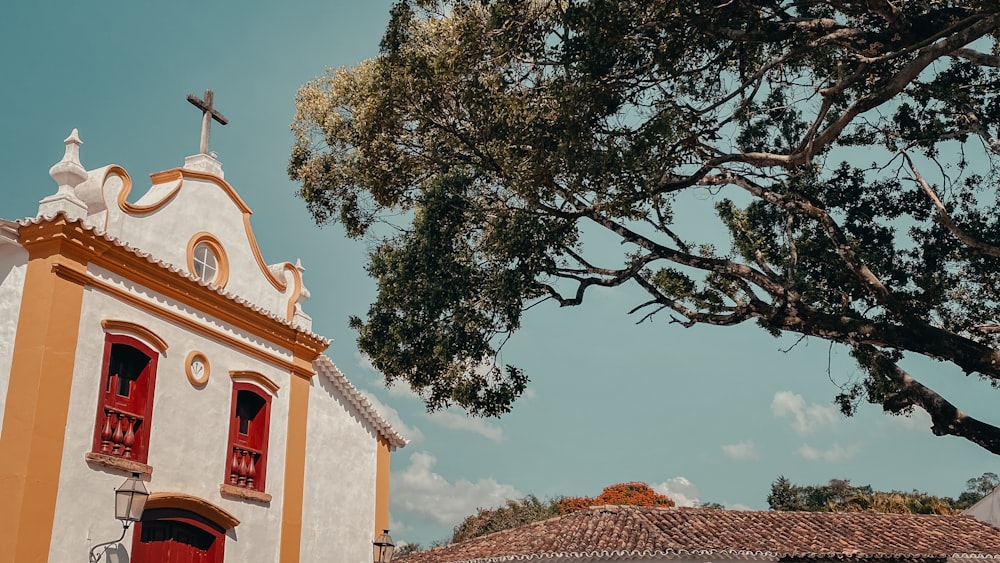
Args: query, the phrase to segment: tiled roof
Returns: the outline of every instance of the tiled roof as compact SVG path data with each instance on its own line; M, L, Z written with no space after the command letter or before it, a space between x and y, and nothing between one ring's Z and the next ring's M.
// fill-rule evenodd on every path
M513 561L575 560L580 561L629 561L669 559L741 559L746 560L815 559L819 560L842 559L857 561L877 559L902 560L926 560L949 558L955 560L1000 559L1000 529L966 516L858 513L739 511L687 508L666 508L602 505L448 546L399 558L397 563L495 563Z
M324 355L320 355L313 363L313 368L321 375L328 379L338 390L358 411L364 418L393 448L404 447L408 443L401 435L396 432L374 407L368 399L356 388L330 359Z

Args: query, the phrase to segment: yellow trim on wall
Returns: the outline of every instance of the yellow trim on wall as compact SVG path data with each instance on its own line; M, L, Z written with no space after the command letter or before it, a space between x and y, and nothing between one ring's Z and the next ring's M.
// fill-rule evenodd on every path
M310 386L309 378L294 370L290 379L285 461L284 486L282 502L279 561L283 563L297 563L300 559L305 470L306 452L307 416Z
M185 179L189 178L209 181L220 187L239 209L243 214L252 214L251 210L231 185L223 179L210 173L195 170L180 168L172 169L151 174L150 177L153 184L160 184L175 180L183 181Z
M191 385L198 388L202 388L209 380L211 368L210 364L205 354L197 350L193 350L186 355L185 364L185 374ZM195 359L200 359L204 367L200 377L193 373L192 368L192 364Z
M374 537L390 528L389 523L389 497L390 475L390 445L384 437L379 436L378 440L376 464L376 476Z
M169 321L177 323L191 331L195 332L282 368L291 370L299 367L294 361L253 346L222 331L198 322L190 317L167 308L155 302L144 299L87 273L68 269L57 264L52 268L58 276L95 289ZM280 345L293 346L297 343L272 338L270 342L276 342ZM304 346L309 348L309 342ZM322 352L321 348L316 355Z
M136 336L143 340L152 347L158 351L161 355L165 355L168 346L164 340L152 331L141 325L127 321L114 319L105 319L101 321L102 328L107 332L121 332Z
M168 203L178 194L183 180L178 178L176 185L162 198L158 201L147 205L139 205L128 202L127 198L132 188L132 181L126 170L120 166L116 165L112 165L107 168L101 182L102 193L103 188L109 176L113 175L117 175L122 178L123 186L117 197L117 205L124 212L130 214L146 214L156 210Z
M269 378L255 371L243 370L230 370L230 378L234 381L249 381L266 390L273 396L276 396L279 389L279 385Z
M61 465L84 292L82 286L52 272L56 266L79 272L86 268L86 256L76 244L58 234L73 228L62 215L33 230L35 235L22 238L21 243L29 254L14 345L0 447L0 489L3 493L4 507L0 512L0 545L10 561L47 561L53 529Z
M179 492L156 492L149 495L144 509L174 508L192 512L203 517L228 531L238 526L240 522L234 515L202 498Z
M168 267L149 260L111 242L93 235L78 223L63 223L59 228L52 228L51 223L44 221L19 228L19 235L24 245L53 238L63 239L86 254L92 264L147 288L177 302L211 315L239 329L268 341L287 347L302 347L313 349L316 356L327 347L327 343L320 337L271 317L244 304L223 295L213 288L204 286L195 281L179 276ZM86 277L80 282L90 284L90 280L101 282L91 274L79 272Z
M228 281L229 273L229 260L223 247L216 237L208 232L202 231L192 236L187 245L186 254L186 259L189 273L197 278L194 260L194 255L195 247L199 244L205 244L215 253L217 262L217 271L215 277L210 280L202 280L211 285L220 288L224 288Z

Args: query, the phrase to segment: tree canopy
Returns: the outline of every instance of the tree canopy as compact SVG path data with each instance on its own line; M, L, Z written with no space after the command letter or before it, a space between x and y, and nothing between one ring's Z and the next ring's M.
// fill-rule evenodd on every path
M505 505L495 508L479 508L476 513L465 518L453 531L451 543L456 543L491 533L513 528L533 522L571 513L591 506L604 505L630 505L672 507L676 503L667 496L656 492L647 484L642 482L625 482L606 487L598 497L558 497L542 501L532 494L519 499L508 499Z
M995 473L985 473L979 477L970 479L966 482L966 490L956 498L935 496L919 491L876 491L869 485L853 486L849 480L833 479L826 485L797 485L780 475L772 484L767 499L770 509L785 511L865 512L930 514L956 514L973 505L1000 484L1000 479Z
M478 508L476 513L465 518L453 531L451 543L456 543L491 533L554 517L560 514L558 507L559 498L545 501L539 500L534 494L518 499L508 499L505 505L495 508Z
M515 365L500 365L496 354L520 326L524 310L547 300L562 306L581 305L593 287L634 286L643 296L630 311L640 321L661 314L680 326L755 324L774 334L792 333L846 345L866 376L836 397L847 415L864 399L894 413L926 409L937 435L956 435L1000 454L1000 429L968 415L903 367L904 358L916 355L941 360L995 384L1000 378L1000 223L997 205L1000 106L999 6L995 0L825 1L780 0L715 2L696 0L402 0L395 5L378 56L350 69L337 69L303 86L297 96L290 170L316 222L340 221L350 236L374 239L368 269L379 292L365 319L353 318L360 346L388 381L404 380L421 394L430 410L457 403L477 415L503 415L525 388L528 376ZM728 245L677 219L698 212L715 217ZM620 241L621 255L598 254L584 242L596 232ZM704 209L678 209L677 198L696 191Z

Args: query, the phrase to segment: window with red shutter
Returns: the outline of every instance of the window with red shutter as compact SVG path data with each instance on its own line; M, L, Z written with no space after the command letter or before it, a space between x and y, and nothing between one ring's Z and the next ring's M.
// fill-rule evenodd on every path
M230 485L261 492L265 490L266 467L269 427L270 395L252 384L234 381L229 436L226 483Z
M102 366L102 380L92 451L143 463L147 460L149 441L153 395L158 354L137 339L123 335L108 334L106 338Z

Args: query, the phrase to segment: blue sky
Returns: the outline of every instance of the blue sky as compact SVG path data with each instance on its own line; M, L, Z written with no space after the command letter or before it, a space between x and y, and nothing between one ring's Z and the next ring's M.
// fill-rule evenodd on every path
M185 101L186 94L214 89L217 108L231 120L228 126L214 125L211 145L224 165L226 177L254 210L253 227L268 262L302 259L315 331L334 339L328 354L413 442L392 456L392 535L396 540L424 543L447 536L464 515L516 496L597 495L606 484L643 480L681 501L719 502L730 506L764 509L770 484L780 473L803 485L842 478L884 489L919 490L956 497L967 478L998 469L995 457L960 439L931 436L926 415L905 419L884 416L876 406L865 406L854 420L841 418L832 404L836 385L860 376L845 351L818 340L773 339L754 327L682 329L661 316L639 326L626 313L641 297L628 289L597 290L583 307L561 310L547 303L527 313L523 330L505 347L503 359L525 368L532 379L528 395L502 421L469 419L459 410L428 415L413 395L400 387L386 390L358 353L347 316L365 314L376 290L364 272L366 243L346 239L338 226L315 227L285 173L296 89L328 68L355 64L376 54L391 2L383 0L360 2L165 2L154 4L108 0L97 2L18 2L6 7L0 26L0 170L0 218L34 216L38 201L56 190L47 169L62 157L62 140L76 126L84 142L80 155L87 169L115 163L129 171L139 194L149 173L177 167L198 149L200 113ZM917 378L936 388L972 414L994 423L998 391L943 364L915 359L907 364Z

